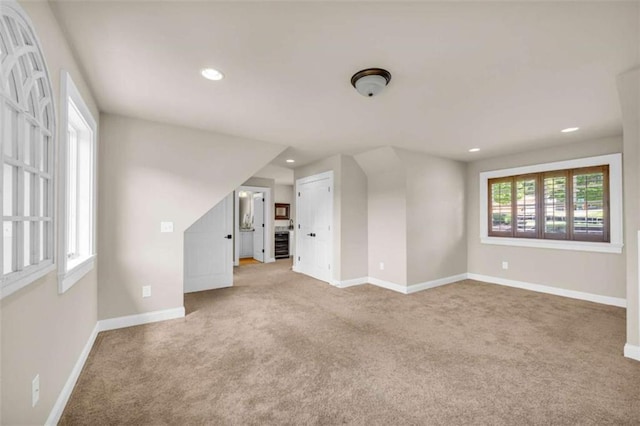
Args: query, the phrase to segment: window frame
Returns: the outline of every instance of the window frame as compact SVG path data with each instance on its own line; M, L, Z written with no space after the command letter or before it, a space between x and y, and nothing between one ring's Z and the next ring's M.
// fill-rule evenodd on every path
M61 74L60 126L59 163L60 176L58 194L59 215L60 219L59 223L58 254L58 293L64 293L95 267L96 252L97 174L98 125L92 114L68 72L62 69ZM91 253L87 258L68 269L70 261L67 257L68 248L69 204L69 179L68 160L67 156L69 143L69 134L68 129L71 124L69 115L70 101L91 131L91 196L91 210L90 243Z
M622 155L618 153L592 157L499 170L480 172L480 237L481 243L499 245L599 252L612 253L622 253L623 244ZM609 242L562 239L548 237L544 239L507 236L497 236L491 235L489 222L490 214L490 192L489 183L490 179L503 178L513 178L512 195L516 192L516 178L533 174L545 174L553 174L565 171L591 168L596 166L608 166L609 172L604 184L608 184L608 196L605 200L609 208L608 220L605 221L605 230L609 235ZM538 184L536 204L543 203L543 188ZM572 179L568 173L567 183L569 187L567 190L568 196L573 197L571 190ZM540 222L542 218L537 218L537 224L539 232L545 232ZM568 199L567 204L568 214L571 209L572 201Z
M55 231L56 215L55 201L56 179L55 161L57 128L56 115L56 108L49 70L41 45L32 22L21 6L14 0L0 1L0 17L6 16L13 20L30 38L30 44L20 47L19 56L15 55L15 47L6 45L8 54L15 57L10 61L5 58L8 63L15 63L14 70L20 68L20 59L25 55L32 55L32 60L38 61L42 69L38 71L33 71L24 84L29 84L29 93L24 93L24 85L16 96L25 97L17 102L12 99L11 84L9 93L4 93L4 88L0 86L0 129L6 129L5 103L18 113L17 141L23 145L13 147L19 152L24 151L25 131L24 127L27 122L37 126L40 136L48 139L47 157L43 159L42 165L47 164L46 171L37 164L28 166L18 159L5 160L4 146L0 147L0 163L13 165L19 169L36 175L48 182L48 190L46 199L42 199L43 205L42 215L38 216L38 200L35 195L40 191L39 184L33 184L30 191L32 202L29 209L36 208L36 215L16 216L30 219L17 220L21 223L50 223L43 228L42 236L39 231L37 239L31 234L30 248L33 253L35 241L40 242L40 238L44 239L43 248L45 258L37 264L32 264L5 276L4 271L4 243L0 245L0 263L3 272L0 276L0 300L25 287L56 269L56 235ZM24 203L24 184L14 195L14 202ZM17 256L23 256L24 248L24 239L12 247ZM37 100L32 97L32 88L37 85L46 97ZM13 72L7 75L0 69L0 85L4 85L5 80L12 78ZM37 106L40 117L29 117L28 110ZM22 177L14 181L14 190L19 187L24 178ZM0 188L4 188L4 171L0 176ZM0 197L0 208L4 214L3 197ZM22 231L17 233L15 239L23 236ZM37 160L39 154L35 153L32 158Z

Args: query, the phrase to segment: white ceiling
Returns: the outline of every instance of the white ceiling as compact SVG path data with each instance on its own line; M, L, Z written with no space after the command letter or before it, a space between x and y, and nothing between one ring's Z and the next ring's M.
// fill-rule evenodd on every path
M284 158L294 157L296 166L340 152L355 154L377 146L392 145L465 161L488 156L622 133L615 76L639 64L638 2L475 3L321 2L250 3L246 2L55 2L52 6L80 60L102 111L216 131L291 146L274 164L285 166ZM366 67L384 67L392 73L392 81L380 97L362 98L350 85L351 74ZM227 77L218 83L204 80L198 73L202 67L218 67ZM573 134L560 134L560 129L578 125L582 130ZM479 146L483 151L471 155L467 150Z
M267 164L266 166L257 172L253 175L254 177L267 178L274 179L276 185L294 185L294 173L292 169L271 164Z

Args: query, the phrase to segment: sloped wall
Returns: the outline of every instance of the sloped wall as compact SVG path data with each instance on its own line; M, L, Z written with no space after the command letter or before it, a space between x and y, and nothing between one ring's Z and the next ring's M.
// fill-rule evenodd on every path
M101 264L98 289L99 319L116 317L179 307L183 306L183 232L195 221L286 148L279 145L107 114L101 114L100 174L100 206L99 233L101 237L98 249ZM174 233L160 233L160 221L174 222ZM152 297L142 299L140 288L144 285L152 285Z

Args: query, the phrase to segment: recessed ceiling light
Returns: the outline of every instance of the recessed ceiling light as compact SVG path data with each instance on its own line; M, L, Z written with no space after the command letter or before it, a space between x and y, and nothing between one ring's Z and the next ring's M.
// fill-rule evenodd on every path
M480 151L480 148L473 148L469 149L469 152L476 152Z
M287 159L286 162L289 163L293 163L296 161L293 159Z
M580 129L578 128L580 127L569 127L571 128L566 128L560 131L563 133L567 133L574 132Z
M215 69L211 68L206 68L201 70L201 74L204 78L215 81L218 81L224 78L224 74L221 72Z

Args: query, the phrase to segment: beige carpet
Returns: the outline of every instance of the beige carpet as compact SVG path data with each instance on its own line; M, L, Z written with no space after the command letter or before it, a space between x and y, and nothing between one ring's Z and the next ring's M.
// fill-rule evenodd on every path
M625 340L625 313L623 309L470 281L457 283L406 296L368 285L341 290L290 271L290 260L236 268L236 284L233 288L186 295L187 318L100 333L62 418L61 424L185 425L190 424L382 424L511 424L640 424L640 363L622 357Z

